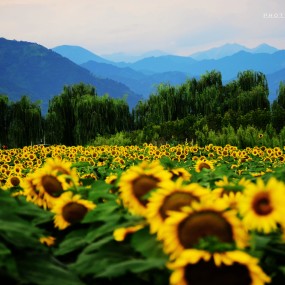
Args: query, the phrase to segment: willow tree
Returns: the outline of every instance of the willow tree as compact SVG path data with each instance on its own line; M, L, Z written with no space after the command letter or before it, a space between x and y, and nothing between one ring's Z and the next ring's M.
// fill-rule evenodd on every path
M8 97L4 95L0 95L0 115L1 113L0 120L0 146L3 145L7 145L8 143L8 119L9 105L9 101Z
M240 91L238 96L240 97L238 101L240 111L243 110L243 113L247 113L247 112L252 110L259 109L270 110L270 103L268 99L269 93L268 85L266 77L262 72L258 72L247 70L246 71L238 73L237 81Z
M12 147L22 147L26 145L38 143L40 142L43 136L43 120L41 114L41 110L38 102L32 103L29 97L23 95L20 100L12 103L9 109L9 116L8 137L9 145Z
M93 86L81 83L70 86L64 86L63 90L61 94L53 97L49 104L48 112L46 118L46 138L49 143L59 143L67 145L75 145L74 129L76 124L75 119L75 111L77 104L81 97L87 95L93 96L97 96L95 89Z
M81 84L65 87L63 91L59 96L55 96L50 102L46 120L46 130L48 143L61 143L67 145L76 145L80 144L85 145L98 135L105 135L112 134L122 130L127 130L130 128L131 118L128 105L124 99L116 99L112 98L107 94L100 96L97 95L93 86Z
M280 131L285 125L285 80L284 82L280 82L277 98L273 101L272 106L272 123L274 128L278 131Z

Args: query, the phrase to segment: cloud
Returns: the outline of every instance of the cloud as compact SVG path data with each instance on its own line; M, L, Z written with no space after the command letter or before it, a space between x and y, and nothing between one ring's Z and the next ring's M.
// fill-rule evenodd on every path
M126 52L141 52L153 49L157 49L186 54L196 49L234 41L243 44L255 45L266 40L280 44L284 37L284 25L285 19L264 19L264 13L274 12L285 13L283 0L242 0L238 1L220 0L211 2L204 0L194 1L188 0L82 0L0 0L0 24L3 36L7 38L37 42L48 47L64 44L80 45L97 53Z

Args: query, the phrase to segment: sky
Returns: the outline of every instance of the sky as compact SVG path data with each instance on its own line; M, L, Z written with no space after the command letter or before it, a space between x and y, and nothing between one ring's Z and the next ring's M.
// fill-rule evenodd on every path
M213 1L203 0L69 0L0 0L0 37L12 40L35 42L49 48L64 45L74 45L83 47L98 55L104 55L116 53L123 53L137 55L154 50L159 50L172 54L187 56L197 52L220 46L227 43L238 43L250 48L266 43L280 49L285 49L285 9L284 0L219 0Z

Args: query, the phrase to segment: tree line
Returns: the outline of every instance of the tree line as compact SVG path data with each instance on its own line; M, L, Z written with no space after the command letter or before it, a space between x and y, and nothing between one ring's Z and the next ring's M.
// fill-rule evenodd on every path
M285 82L280 82L277 97L271 105L268 98L269 92L266 77L263 73L249 70L238 73L236 79L226 84L222 83L222 76L219 71L213 70L202 75L199 79L195 78L187 79L183 84L175 86L166 83L159 85L154 93L150 95L148 99L140 101L131 111L125 99L114 99L107 94L103 96L98 96L95 87L81 83L69 86L64 86L61 94L55 96L50 100L47 114L43 116L41 112L40 102L31 102L28 96L23 96L18 102L11 102L6 95L0 95L0 145L7 145L11 147L18 147L45 142L49 144L82 145L90 144L97 136L109 136L121 132L128 134L134 143L139 143L138 133L141 140L150 141L154 139L165 141L181 141L187 139L195 140L200 139L201 130L219 132L229 127L236 131L240 128L252 127L262 131L271 128L277 133L281 131L285 125Z

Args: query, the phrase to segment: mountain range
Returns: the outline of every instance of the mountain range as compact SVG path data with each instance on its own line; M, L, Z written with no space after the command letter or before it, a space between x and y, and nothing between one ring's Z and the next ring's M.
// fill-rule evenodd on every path
M90 57L89 60L80 65L94 74L103 78L111 78L128 86L130 89L146 98L156 90L156 86L160 83L168 83L174 85L183 83L188 78L194 77L198 78L207 71L216 70L221 72L224 83L234 80L240 72L247 70L259 71L265 74L267 78L270 90L269 99L272 102L276 97L280 82L285 80L285 50L279 50L266 44L262 44L252 49L250 49L238 44L228 44L215 48L188 56L166 55L159 51L160 56L150 56L134 62L111 62L101 57L95 60ZM76 61L81 62L87 59L86 55L91 51L80 48L82 53L78 52ZM73 46L65 46L65 55L69 49L73 49Z
M248 48L242 45L234 43L228 43L219 47L212 48L208 50L194 53L190 55L193 58L197 60L212 59L218 59L222 58L226 56L230 56L240 51L243 51L251 53L273 53L279 50L274 47L270 46L264 43L254 48Z
M221 72L223 81L225 83L235 79L238 73L248 69L262 72L266 75L270 91L269 99L271 103L276 97L280 82L285 80L285 50L280 50L264 44L252 49L236 44L229 44L189 56L168 55L160 51L150 52L147 57L133 62L116 62L94 53L79 46L64 45L49 49L36 43L0 38L0 94L7 94L11 100L18 100L23 95L28 95L33 101L41 100L43 113L47 112L48 102L54 96L60 94L64 86L82 82L88 84L94 85L99 96L108 93L111 97L120 98L127 94L127 103L132 108L141 100L156 91L156 86L161 83L168 83L172 85L182 84L188 78L198 78L203 74L214 69Z
M0 94L7 94L10 100L15 101L19 99L23 95L28 95L32 101L42 100L41 106L44 114L47 111L48 103L53 96L60 94L64 86L81 83L90 84L96 87L96 92L100 95L108 93L111 97L118 98L123 98L123 96L128 95L127 100L130 106L133 108L142 97L130 90L126 85L108 78L100 78L91 74L88 70L76 64L69 59L57 53L52 50L38 44L29 42L9 40L0 37Z

